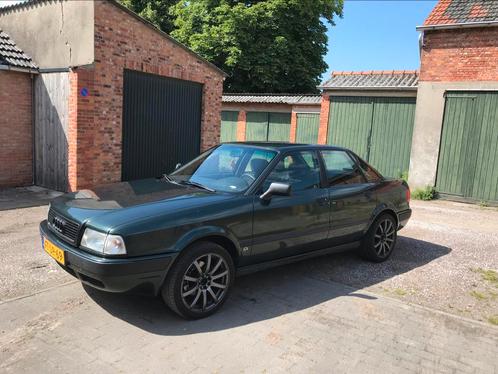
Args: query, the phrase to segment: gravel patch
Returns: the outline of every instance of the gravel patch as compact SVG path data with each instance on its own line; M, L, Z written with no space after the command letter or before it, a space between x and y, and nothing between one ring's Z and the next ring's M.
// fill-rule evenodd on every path
M351 253L329 256L326 261L314 260L306 263L310 276L336 281L400 299L407 302L414 303L485 322L492 323L498 315L498 282L493 281L493 274L498 274L498 210L494 208L480 208L476 206L442 201L424 202L412 202L413 215L407 227L399 232L397 247L389 260L385 263L377 264L364 262Z

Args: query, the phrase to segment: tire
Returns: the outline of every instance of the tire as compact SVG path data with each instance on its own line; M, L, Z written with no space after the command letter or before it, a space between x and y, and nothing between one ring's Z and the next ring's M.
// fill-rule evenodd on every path
M235 267L231 256L223 247L215 243L207 241L202 241L185 248L179 258L170 270L162 289L161 295L167 306L180 316L186 319L197 319L204 318L216 312L226 301L235 279Z
M379 263L387 260L390 256L395 248L397 237L397 224L395 218L390 214L384 213L375 219L364 238L359 252L360 256L367 260Z

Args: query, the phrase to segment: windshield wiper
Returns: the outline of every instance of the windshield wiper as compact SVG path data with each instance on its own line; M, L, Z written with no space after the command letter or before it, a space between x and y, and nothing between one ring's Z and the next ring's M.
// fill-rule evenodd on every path
M186 185L189 185L194 186L199 188L204 189L211 192L215 192L217 191L213 189L196 182L183 180L184 181L179 181L178 183Z
M163 178L167 181L172 183L176 183L176 181L167 174L163 174L162 177Z

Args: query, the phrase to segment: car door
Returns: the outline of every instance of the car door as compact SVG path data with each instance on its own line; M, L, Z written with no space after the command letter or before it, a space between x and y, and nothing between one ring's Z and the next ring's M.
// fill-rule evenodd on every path
M375 192L374 194L375 183L367 181L362 171L353 157L346 150L321 150L321 155L323 159L330 200L330 227L329 238L332 244L340 244L349 242L360 239L367 227L376 205Z
M280 160L267 176L254 196L253 237L251 256L254 263L295 255L315 249L317 244L326 240L328 236L330 211L329 204L329 193L322 183L320 163L317 152L313 150L304 150L302 151L293 151L282 155ZM260 196L274 181L291 185L291 196L272 196L269 201L260 200Z

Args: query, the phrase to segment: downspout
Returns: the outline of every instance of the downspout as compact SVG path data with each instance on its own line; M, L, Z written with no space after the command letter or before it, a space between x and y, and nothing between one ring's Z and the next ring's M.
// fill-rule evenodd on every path
M418 42L419 46L419 58L421 58L422 50L424 46L424 30L420 30L419 38Z
M36 179L36 168L37 164L36 155L36 132L35 128L36 124L35 115L35 91L34 74L31 74L31 97L32 103L31 101L32 129L32 184L35 185Z

